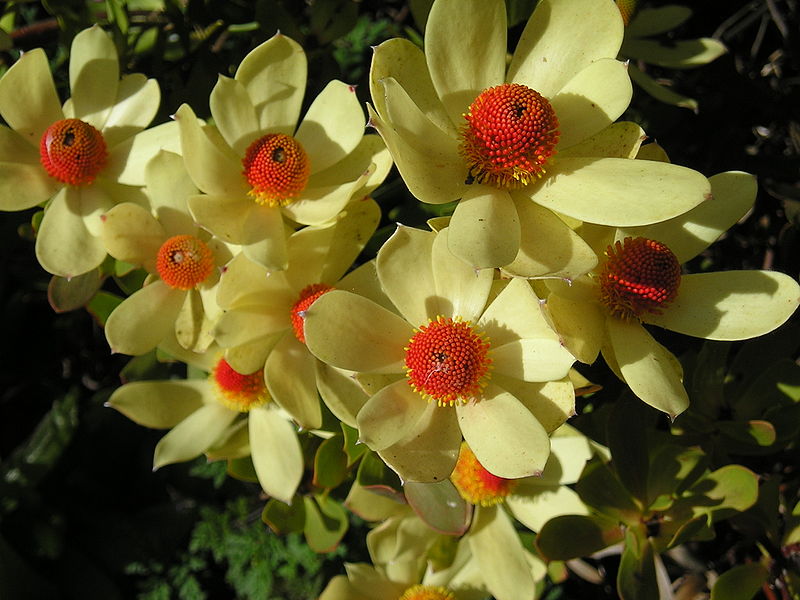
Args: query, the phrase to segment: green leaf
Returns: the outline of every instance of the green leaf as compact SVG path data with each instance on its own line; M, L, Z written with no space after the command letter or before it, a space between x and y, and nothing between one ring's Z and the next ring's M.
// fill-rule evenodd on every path
M291 506L274 498L269 500L263 509L261 517L263 522L271 528L276 534L283 535L288 533L299 532L303 531L305 524L306 517L305 512L305 504L303 500L300 496L296 495L292 498Z
M649 461L648 437L651 433L657 412L631 394L625 393L614 404L607 426L607 442L611 453L613 466L620 481L634 497L646 503L647 498L647 485Z
M228 474L237 479L250 482L258 482L258 478L254 466L250 457L237 458L228 460Z
M101 326L104 326L110 314L123 300L123 298L100 289L86 306L87 311L94 317Z
M737 453L747 453L748 447L755 447L759 449L770 446L776 441L776 430L770 422L762 420L751 420L746 422L723 421L718 424L718 430L723 436L733 443L733 448L728 450Z
M692 516L706 515L713 521L717 521L746 510L754 504L758 497L758 480L756 475L748 469L740 465L726 465L704 477L688 490L687 495L674 504L673 509L677 514L688 509Z
M617 590L621 600L651 600L659 597L655 568L653 548L648 539L637 531L631 527L625 534L625 545L620 562L617 578Z
M778 405L789 403L793 399L784 390L791 390L796 387L800 387L800 367L791 358L782 358L762 369L755 378L750 381L746 388L731 406L734 420L746 420L762 418L765 411Z
M766 581L770 570L758 563L751 563L736 566L722 574L717 580L711 590L711 600L749 600L754 597Z
M456 536L463 535L469 527L472 512L472 508L461 496L450 480L447 479L436 483L428 483L406 482L404 486L405 495L409 505L428 526L441 533Z
M347 515L341 504L324 495L315 495L314 498L308 497L303 498L306 515L304 533L306 540L313 550L320 553L330 552L336 547L346 531L348 526L348 520Z
M81 275L68 279L56 276L52 277L48 285L48 301L55 312L61 313L77 309L87 304L102 285L102 278L98 268Z
M358 430L343 423L340 423L344 438L344 451L348 459L347 467L352 466L360 458L370 450L364 443L358 443Z
M314 459L314 472L312 481L314 485L323 488L333 488L338 486L348 476L348 458L342 448L344 441L343 435L337 434L330 438L323 441L317 449Z
M576 491L584 503L601 513L629 524L638 523L641 512L634 499L619 479L610 464L606 464L602 460L595 458L588 462L576 486Z
M632 80L643 90L651 96L658 100L667 104L690 109L694 112L698 112L698 104L696 100L688 97L683 96L660 84L652 78L639 69L631 62L628 66L628 72Z
M723 385L727 371L727 360L731 346L729 342L705 341L698 355L691 373L691 380L686 384L692 403L691 408L710 418L716 418L723 404Z
M548 560L567 560L587 556L620 541L624 538L623 529L611 520L580 515L562 515L547 521L543 526L536 539L536 546L540 553Z
M707 467L707 460L705 454L697 448L687 448L671 444L664 444L653 455L649 469L648 494L651 509L658 509L652 505L660 498L663 504L663 497L673 498L695 482L705 471ZM663 510L667 507L662 505L658 510Z
M405 502L404 496L401 490L402 485L398 476L390 469L386 465L375 453L371 452L365 454L360 463L357 471L356 478L360 486L372 492L380 494L400 502Z

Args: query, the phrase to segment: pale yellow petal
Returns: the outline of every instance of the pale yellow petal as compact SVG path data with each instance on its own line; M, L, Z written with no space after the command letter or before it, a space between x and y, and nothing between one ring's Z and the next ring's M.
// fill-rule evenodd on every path
M482 399L468 404L455 406L460 426L466 441L482 465L496 476L507 478L516 478L534 475L542 471L549 455L549 439L546 431L532 413L513 395L490 383L487 387Z
M559 155L566 157L596 157L619 158L636 158L643 143L648 137L640 126L632 122L624 121L612 124L594 135L564 150L559 149Z
M18 133L5 126L0 126L0 210L11 211L23 210L44 202L56 194L63 184L48 176L41 165L38 150Z
M163 227L152 215L148 210L139 205L128 203L123 203L115 206L103 216L102 239L104 245L109 254L119 260L143 267L151 273L156 273L156 259L160 248L167 239L167 235Z
M498 373L492 373L492 379L497 385L517 398L534 416L547 432L552 432L565 423L566 420L575 414L575 395L573 385L566 378L558 381L538 382L528 382L518 379L504 376Z
M242 226L241 236L242 251L252 260L262 265L269 270L285 270L288 265L288 259L286 244L285 226L279 209L270 207L254 204L246 211Z
M369 397L350 373L336 368L317 360L315 363L317 387L322 398L328 408L336 418L351 427L357 427L357 415Z
M102 133L109 149L114 148L117 144L141 131L148 126L158 111L160 100L160 90L156 79L147 79L144 75L136 73L124 76L119 84L115 103L108 115Z
M300 482L303 472L303 458L295 427L275 410L266 407L253 409L248 415L251 456L261 486L270 496L289 504Z
M480 316L486 304L492 284L494 273L493 269L474 269L451 253L448 244L449 227L436 234L431 251L431 258L440 312L444 316L450 316L473 322Z
M449 246L452 253L476 269L499 267L511 263L519 251L521 234L519 217L514 203L506 191L483 186L477 186L465 193L455 210L450 222Z
M176 380L174 381L137 381L126 384L116 389L108 400L107 404L138 424L153 428L172 428L195 411L202 407L209 391L208 384L205 380Z
M557 341L558 337L552 330L546 321L538 298L527 281L518 277L510 280L507 284L493 300L476 324L486 335L494 349L508 343L527 338L535 339L544 338Z
M555 486L538 490L536 494L526 495L517 492L506 499L506 503L515 518L532 531L538 532L547 521L558 516L570 514L589 515L589 509L581 500L577 493L565 486Z
M226 142L238 155L243 156L249 145L260 136L261 131L257 114L247 90L242 81L219 75L217 82L211 92L209 99L209 105L215 123Z
M205 307L204 299L198 289L191 289L185 292L184 301L175 318L174 332L178 343L187 350L197 353L205 352L214 340L212 333L213 323Z
M688 407L689 399L682 383L680 374L673 365L674 359L669 356L669 351L657 342L653 338L639 323L627 323L614 318L607 318L607 325L610 341L618 367L622 376L635 395L648 404L674 418Z
M559 339L544 338L540 339L523 339L510 342L501 346L493 346L489 354L492 360L494 370L498 373L531 382L540 382L560 379L566 376L575 359L563 345Z
M425 54L432 82L452 122L459 123L472 102L484 89L503 83L506 61L506 36L507 32L505 4L499 0L440 0L433 5L428 17L425 34ZM476 44L480 44L481 51L476 51Z
M282 211L287 217L296 222L305 225L319 226L333 222L337 216L351 201L356 199L356 193L363 189L364 185L371 175L375 167L370 165L354 180L320 188L308 188L303 191L301 198L284 207Z
M542 0L537 6L523 32L509 67L507 81L523 84L537 91L546 97L552 97L573 77L589 64L599 59L616 57L624 35L623 23L617 7L611 2L592 0Z
M333 290L318 298L305 313L305 332L308 348L321 360L335 367L353 371L392 373L402 372L405 355L404 349L413 333L412 327L402 318L367 299L345 291Z
M547 300L547 308L556 328L561 336L565 347L581 362L587 364L593 364L599 353L606 333L605 326L605 314L598 303L577 300L558 294L550 294Z
M151 208L164 228L167 236L171 237L175 235L188 234L194 235L197 231L196 222L189 212L188 203L188 198L199 193L185 168L182 157L172 152L160 151L148 164L146 168L147 191Z
M153 467L157 469L165 465L191 460L203 453L222 437L225 431L238 414L218 404L213 403L204 405L182 421L160 440L155 449Z
M219 345L224 348L231 348L252 343L272 335L286 331L291 326L288 309L281 313L262 306L243 306L234 309L228 310L221 315L214 326L214 336Z
M107 33L100 27L96 25L77 34L71 46L69 71L72 107L74 112L74 117L88 122L98 129L103 129L107 118L116 100L120 74L116 48Z
M202 226L224 241L236 244L241 244L243 240L242 227L247 215L253 206L253 200L243 195L210 195L204 194L190 196L187 200L190 211L195 220Z
M430 419L432 412L440 408L433 402L426 401L420 394L413 390L406 379L401 379L381 389L367 401L357 415L357 420L360 440L372 449L379 451L417 434Z
M162 150L180 154L181 148L179 126L176 121L170 121L160 125L146 129L123 141L110 150L108 162L103 172L103 177L123 184L140 186L145 184L145 170L148 163Z
M265 371L265 380L272 398L304 429L318 429L322 423L322 414L316 384L315 359L304 345L296 339L293 331L288 331L273 349L266 360Z
M742 340L766 334L783 324L795 311L800 301L800 287L793 278L782 273L766 271L730 271L683 275L677 299L665 309L662 315L643 315L643 320L680 333L713 340Z

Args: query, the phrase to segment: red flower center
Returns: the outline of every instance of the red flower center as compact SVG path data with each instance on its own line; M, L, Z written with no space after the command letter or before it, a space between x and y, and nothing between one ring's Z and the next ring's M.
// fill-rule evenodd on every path
M266 404L271 400L265 384L262 369L250 374L243 374L235 371L225 359L221 358L212 371L211 378L216 391L219 402L228 408L238 412L248 412L252 409Z
M170 238L162 244L158 252L156 263L157 272L163 281L172 288L188 290L207 279L213 270L214 260L213 254L209 247L201 240L191 235L178 235Z
M88 123L77 119L64 119L54 123L46 129L40 140L40 162L49 175L67 185L78 186L90 184L106 164L108 156L105 142L101 132Z
M308 156L299 142L292 137L282 134L268 134L253 142L247 149L243 161L243 173L251 188L249 194L261 204L274 207L287 205L294 201L305 188L310 174L310 166Z
M625 27L629 24L637 8L638 0L615 0L618 7L622 17Z
M471 104L461 131L460 151L469 165L467 183L475 181L501 188L521 188L545 172L544 165L554 153L559 138L558 119L548 100L532 89L520 84L504 84L484 90Z
M679 261L670 249L662 243L641 237L633 238L628 237L608 247L605 253L607 259L600 273L600 299L613 316L626 320L637 318L646 312L657 314L661 314L665 306L674 300L677 295L681 277L681 270Z
M414 585L405 591L399 600L455 600L455 596L445 588L440 586Z
M413 389L429 400L434 400L441 406L478 399L488 380L491 359L487 356L491 343L480 333L476 332L468 321L455 320L439 316L414 332L405 351L405 367L409 383Z
M299 299L295 302L291 309L291 319L294 330L295 336L304 345L306 341L304 333L304 323L305 313L314 301L324 294L335 289L327 284L317 283L306 286L300 293Z
M518 480L499 477L492 474L482 466L466 443L462 442L456 466L449 478L464 499L468 502L485 506L495 505L504 501L505 497L512 493L517 484Z

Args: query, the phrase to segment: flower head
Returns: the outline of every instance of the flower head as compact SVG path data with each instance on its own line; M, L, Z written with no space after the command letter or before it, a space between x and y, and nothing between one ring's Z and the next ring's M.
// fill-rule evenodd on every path
M244 170L243 173L251 188L248 194L261 204L274 207L287 205L294 201L307 185L310 172L308 156L300 143L292 137L284 134L267 134L254 141L248 147L242 160Z
M105 166L108 159L107 147L102 133L90 124L79 119L64 119L55 122L46 129L40 141L40 156L42 165L50 176L68 185L79 186L92 183Z
M263 371L259 370L253 373L245 374L235 371L222 356L215 366L209 377L212 382L217 393L217 397L221 404L232 410L240 412L249 412L254 408L262 406L271 400L264 381Z
M466 443L462 443L456 465L450 479L457 489L462 498L471 503L486 506L502 503L509 494L513 492L519 480L497 477L484 468Z

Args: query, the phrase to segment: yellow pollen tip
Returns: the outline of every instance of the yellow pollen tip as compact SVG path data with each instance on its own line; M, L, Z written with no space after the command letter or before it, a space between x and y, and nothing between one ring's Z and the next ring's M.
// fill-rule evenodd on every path
M40 139L40 162L50 176L68 185L78 186L91 184L99 173L105 166L108 158L107 149L102 133L90 124L78 119L64 119L54 123L47 128Z
M217 400L224 406L234 411L241 412L248 412L254 408L262 406L270 402L271 398L265 384L262 369L250 374L243 374L235 371L225 359L221 358L212 371L210 378L216 393Z
M448 590L441 586L414 585L406 590L398 600L455 600L455 596Z
M253 142L247 149L243 161L243 174L252 189L247 193L261 204L272 207L285 206L293 202L306 187L310 173L310 165L308 157L301 144L293 137L282 134L268 134Z
M605 253L607 258L601 270L599 278L600 300L613 316L626 321L637 319L644 313L661 314L664 308L677 297L681 279L681 270L679 261L672 251L663 243L642 237L632 238L628 237L608 247Z
M511 189L523 187L544 174L547 161L555 154L559 136L559 125L557 117L549 101L537 92L523 85L510 83L486 89L473 101L464 117L466 122L462 125L459 151L468 164L467 184L478 182L505 189Z
M491 360L488 355L490 344L483 334L475 331L470 322L440 316L415 330L405 349L405 368L408 381L412 388L429 401L436 401L439 406L452 405L457 402L463 403L480 399L490 374Z
M502 503L505 499L516 487L518 480L499 477L494 475L484 468L466 443L462 442L456 465L450 479L463 499L475 505L489 506Z
M183 290L189 290L205 280L211 275L214 265L214 257L212 251L202 240L190 235L178 235L170 238L162 244L157 254L156 265L157 272L163 281L172 288Z

